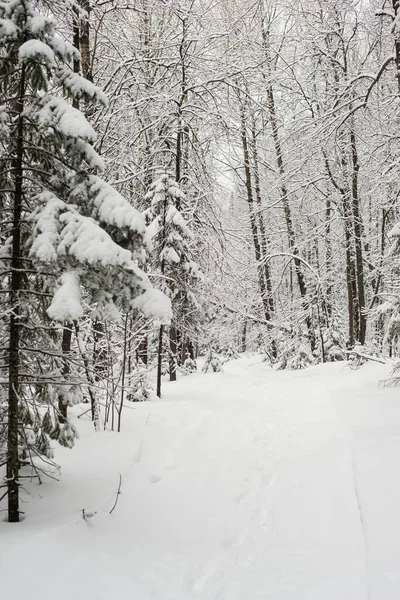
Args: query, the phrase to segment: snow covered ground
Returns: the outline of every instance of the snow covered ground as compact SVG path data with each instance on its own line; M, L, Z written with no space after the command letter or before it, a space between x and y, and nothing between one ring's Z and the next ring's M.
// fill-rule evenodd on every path
M226 364L224 373L192 375L166 387L162 401L128 405L123 418L123 433L93 433L90 421L78 420L81 437L73 451L57 448L56 458L62 466L62 481L29 486L22 505L28 517L18 525L0 522L0 597L10 600L72 600L110 599L155 600L396 600L400 599L400 390L380 388L379 381L388 375L391 367L370 363L354 372L342 363L323 365L299 372L276 372L248 357ZM120 472L122 476L122 491L113 514L109 514L115 500ZM82 509L95 515L84 521Z

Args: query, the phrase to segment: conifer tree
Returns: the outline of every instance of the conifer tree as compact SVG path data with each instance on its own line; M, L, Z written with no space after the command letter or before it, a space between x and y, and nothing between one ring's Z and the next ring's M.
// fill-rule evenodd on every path
M153 268L162 275L164 290L171 299L173 314L170 336L169 362L170 380L176 380L177 340L176 331L185 326L193 313L197 308L197 303L194 292L195 283L199 276L199 268L192 258L193 235L184 218L182 212L186 198L176 181L169 174L162 174L151 186L146 198L150 205L146 212L149 222L148 235L152 240L153 246ZM161 397L161 385L163 342L163 327L161 325L159 335L157 385L157 395Z
M1 322L2 354L1 368L8 391L3 393L1 399L7 422L0 448L7 464L8 519L12 522L19 521L19 471L26 464L36 465L39 456L52 457L50 438L71 447L76 434L73 427L61 415L60 407L70 404L79 386L64 363L68 358L59 353L60 327L51 323L77 323L87 304L103 319L117 318L120 310L139 310L146 316L167 320L171 305L164 295L154 290L139 264L146 254L144 218L115 190L98 176L104 163L93 147L96 134L81 112L73 106L81 99L88 103L107 105L107 98L97 87L74 72L72 67L76 49L57 35L54 20L35 12L30 0L6 0L0 3L0 93L4 100L0 113L1 146L0 163L1 209L8 217L2 221L0 254L4 303Z

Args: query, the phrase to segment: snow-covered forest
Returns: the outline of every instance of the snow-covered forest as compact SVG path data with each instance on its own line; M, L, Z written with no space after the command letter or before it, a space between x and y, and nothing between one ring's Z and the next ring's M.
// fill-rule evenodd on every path
M400 597L400 546L374 512L385 511L400 525L392 505L380 505L374 481L384 496L400 501L400 490L393 483L400 444L400 409L396 407L400 329L400 0L0 0L0 521L0 546L21 558L15 521L30 527L29 552L34 553L37 533L58 523L71 546L74 542L68 526L98 528L128 560L128 541L137 548L130 558L139 565L132 594L139 599L305 600L389 600ZM191 533L208 552L183 566L182 586L172 585ZM96 539L80 533L81 543L93 555L86 566L96 579ZM365 557L352 559L336 543L345 532ZM150 562L154 549L163 548L169 535L175 540L169 561ZM164 469L176 477L156 500L155 494ZM90 593L89 579L82 597L110 598L101 585ZM112 562L119 596L128 597L121 574ZM196 503L205 504L197 519L184 510L185 493L196 515ZM11 575L7 598L23 598L28 588L14 589ZM49 536L49 565L61 538ZM291 462L300 451L304 482ZM175 537L169 518L188 530ZM290 466L278 478L275 467L285 459ZM322 577L312 588L310 563ZM149 493L131 471L140 467ZM140 520L123 536L123 527L138 514ZM262 580L271 556L275 575ZM67 565L71 555L62 552L53 561ZM219 543L218 561L207 562ZM177 466L177 454L187 452L184 462ZM295 553L305 563L298 573ZM209 485L216 506L203 490ZM117 535L106 519L116 519ZM326 540L333 552L322 552Z

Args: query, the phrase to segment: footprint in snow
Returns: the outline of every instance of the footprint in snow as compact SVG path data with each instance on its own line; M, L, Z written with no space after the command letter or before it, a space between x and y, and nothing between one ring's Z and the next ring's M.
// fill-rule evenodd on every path
M155 475L150 475L148 478L148 480L152 483L157 483L162 480L162 477Z

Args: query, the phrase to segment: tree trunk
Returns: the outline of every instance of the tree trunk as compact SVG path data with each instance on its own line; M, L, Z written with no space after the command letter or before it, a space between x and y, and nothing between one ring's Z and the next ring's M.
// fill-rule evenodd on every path
M67 382L70 371L69 357L71 352L72 332L72 323L66 323L63 328L62 342L63 364L62 374L63 376L64 382ZM63 424L67 423L68 417L68 403L63 392L63 386L58 395L59 399L58 402L59 422Z
M170 348L169 357L169 373L170 381L176 381L177 377L176 367L177 365L177 331L174 324L172 324L169 330L169 344Z
M161 325L159 331L158 347L157 366L157 376L156 393L159 398L161 398L161 389L162 367L163 345L163 332L165 326Z
M147 367L148 363L148 339L147 334L146 336L142 338L138 347L137 352L137 362L141 361L143 365Z
M354 346L357 328L356 308L355 307L356 300L355 277L353 259L351 249L351 235L349 229L349 223L344 216L345 240L346 268L347 301L348 305L348 342L351 348Z
M243 323L242 327L241 336L241 351L243 354L246 350L247 340L247 331L248 323L247 318Z
M17 100L15 104L17 116L17 133L15 143L15 156L12 161L12 168L14 175L14 188L13 211L11 270L9 341L9 370L8 393L8 424L6 473L8 500L8 522L19 522L19 453L18 449L19 443L19 420L20 378L20 319L21 315L20 298L20 292L22 285L21 235L23 195L23 185L24 119L23 115L25 91L25 67L22 66Z
M252 115L252 141L251 145L252 149L253 164L255 188L255 194L257 206L260 235L261 251L261 257L263 266L264 276L267 292L268 311L271 319L273 318L274 310L274 302L272 292L272 281L269 263L267 260L267 237L263 213L262 210L261 188L260 181L258 157L256 132L256 128L254 115Z
M396 76L398 84L399 94L400 92L400 33L396 31L395 40L395 54L396 72ZM400 4L399 0L392 0L392 3L395 16L397 20L400 13Z
M363 267L363 255L362 244L363 230L360 212L358 186L358 176L359 168L358 157L354 127L351 125L350 136L350 144L352 168L351 181L352 206L354 233L355 256L356 268L356 283L357 291L358 327L357 336L358 340L361 344L365 344L366 330L365 301L364 268Z
M86 11L87 15L85 18L81 18L80 23L80 39L79 39L81 58L81 65L82 73L83 77L87 79L92 82L93 78L90 55L90 11L91 9L89 0L80 0L81 8Z
M331 201L327 197L325 205L325 266L327 283L326 286L326 298L325 307L328 319L332 316L332 297L333 293L332 276L332 257L331 232Z
M255 211L255 205L253 195L253 187L250 160L249 147L246 128L245 110L241 101L239 104L241 127L241 136L245 177L245 182L247 202L249 210L249 217L256 262L259 290L263 306L265 318L268 322L271 320L270 305L267 292L262 261L262 253Z

